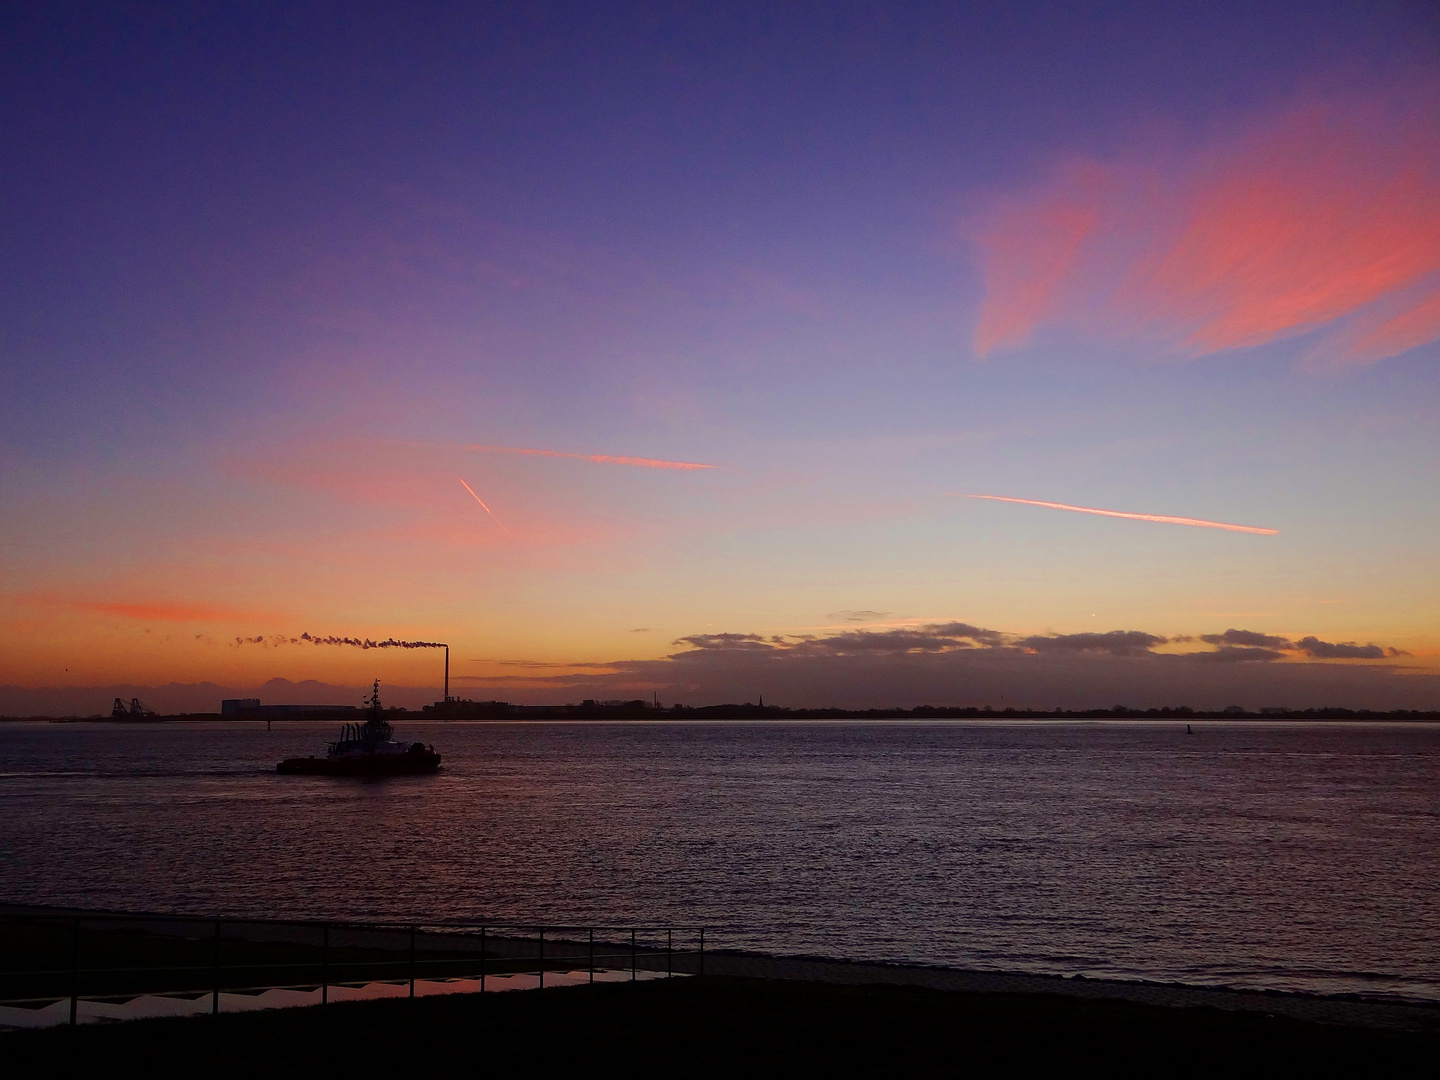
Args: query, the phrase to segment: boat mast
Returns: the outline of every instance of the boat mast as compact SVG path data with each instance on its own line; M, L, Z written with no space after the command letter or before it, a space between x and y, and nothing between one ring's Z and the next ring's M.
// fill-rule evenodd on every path
M379 694L379 682L378 678L373 682L372 693L365 703L369 706L370 713L361 733L365 742L381 742L390 739L391 731L390 725L384 720Z

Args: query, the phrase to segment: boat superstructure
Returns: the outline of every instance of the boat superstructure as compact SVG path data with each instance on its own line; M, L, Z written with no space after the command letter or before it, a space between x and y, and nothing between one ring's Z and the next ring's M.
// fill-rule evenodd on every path
M431 747L419 742L409 743L393 740L393 727L383 718L378 678L366 703L370 713L363 724L348 723L343 726L340 739L330 743L326 757L289 758L279 763L276 770L283 774L373 775L413 774L433 771L439 767L441 756Z

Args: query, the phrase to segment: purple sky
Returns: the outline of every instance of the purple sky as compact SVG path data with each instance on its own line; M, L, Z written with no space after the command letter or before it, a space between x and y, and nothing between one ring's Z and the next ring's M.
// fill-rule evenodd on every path
M0 662L0 711L103 706L101 687L209 684L252 689L272 678L435 687L434 657L234 643L237 637L364 634L450 640L465 695L555 702L601 691L687 700L754 694L785 704L1223 704L1440 706L1440 565L1435 554L1440 428L1440 17L1429 3L1184 5L408 5L8 5L0 16L0 259L0 614L15 645ZM1175 659L1230 629L1360 650L1278 650L1225 665ZM902 650L883 634L959 621L1006 634L1004 656L960 643ZM1167 639L1140 657L1017 643L1115 630ZM990 496L1277 530L1268 536L963 497ZM763 660L691 638L754 633L783 653ZM713 470L659 468L605 458L716 465Z

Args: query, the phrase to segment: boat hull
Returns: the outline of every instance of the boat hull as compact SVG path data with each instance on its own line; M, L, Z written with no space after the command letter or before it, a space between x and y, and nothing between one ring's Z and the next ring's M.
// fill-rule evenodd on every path
M279 774L302 775L363 776L412 775L437 771L441 761L441 755L430 751L412 752L400 754L367 754L337 758L324 758L310 757L286 759L276 766Z

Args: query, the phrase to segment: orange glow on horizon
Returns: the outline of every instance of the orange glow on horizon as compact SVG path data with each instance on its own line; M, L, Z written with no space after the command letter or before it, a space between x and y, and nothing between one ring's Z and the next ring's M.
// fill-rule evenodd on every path
M222 622L253 619L259 617L256 612L240 611L202 604L159 602L142 602L136 603L89 601L72 601L71 606L83 610L120 618L139 620L182 623L187 622Z
M486 453L499 453L580 460L600 464L610 464L659 469L688 470L708 470L720 468L714 465L633 457L604 455L591 455L542 449L518 448L472 444L465 446L467 450Z
M988 495L967 494L962 497L1028 505L1118 518L1210 528L1263 535L1278 535L1278 530L1182 517L1122 512L1035 500Z

